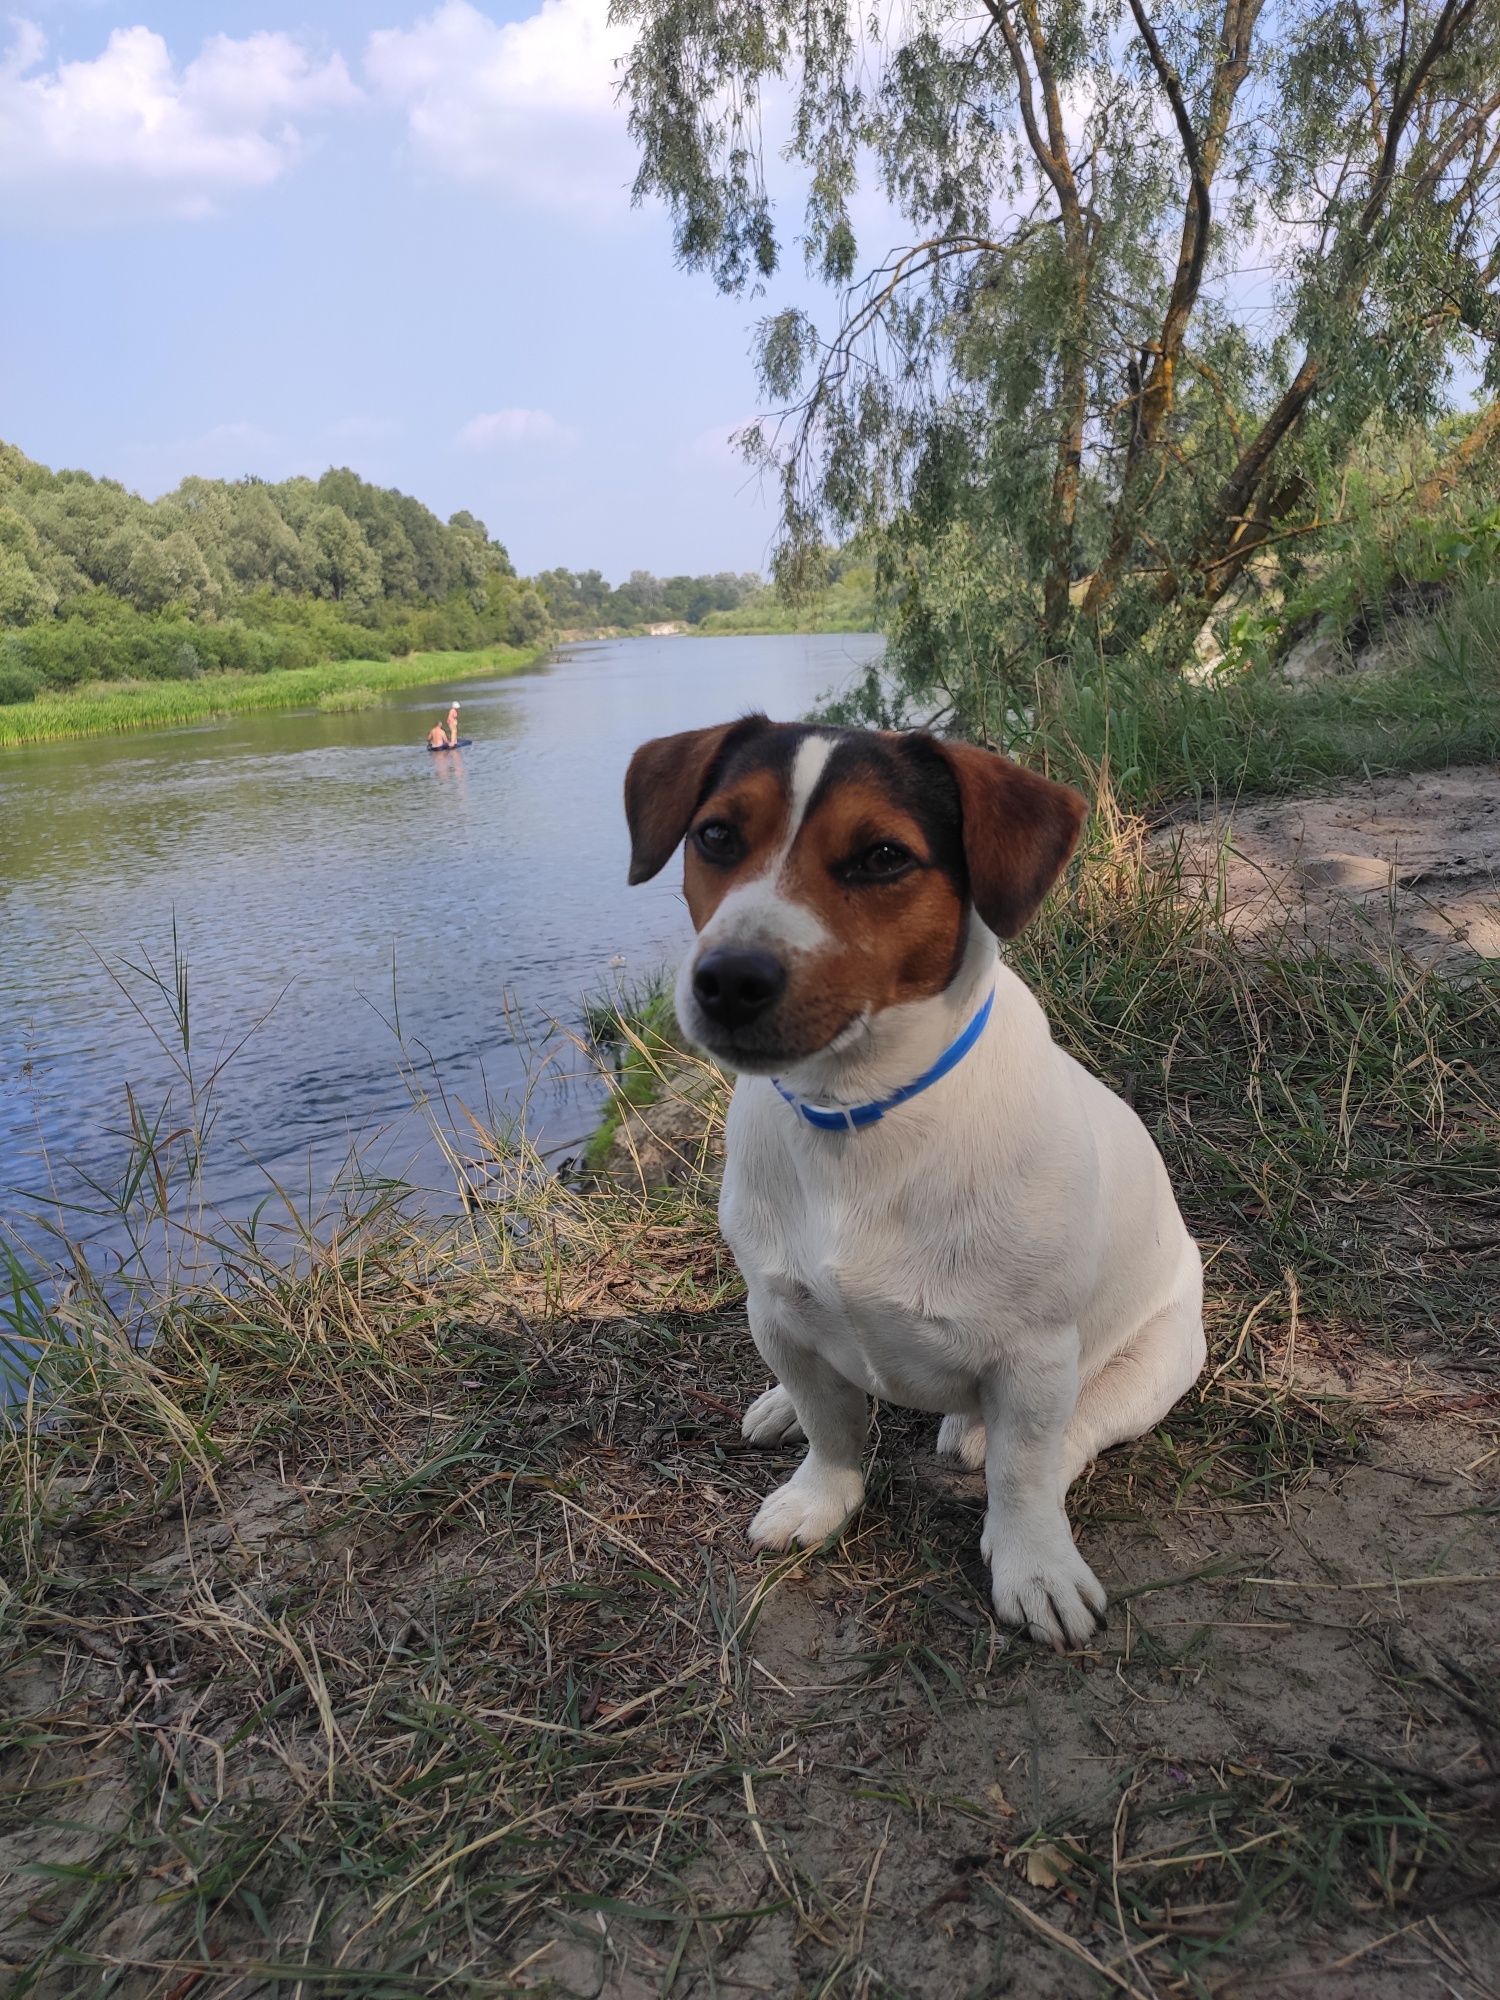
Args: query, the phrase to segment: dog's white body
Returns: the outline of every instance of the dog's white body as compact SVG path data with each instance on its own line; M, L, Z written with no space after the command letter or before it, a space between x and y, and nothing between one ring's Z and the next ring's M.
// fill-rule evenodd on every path
M818 1541L839 1527L864 1496L860 1463L870 1395L945 1416L939 1447L988 1472L990 1504L984 1539L1000 1616L1058 1644L1086 1638L1104 1596L1074 1546L1062 1507L1068 1485L1099 1451L1151 1429L1195 1380L1204 1362L1201 1257L1180 1216L1159 1153L1134 1111L1054 1044L1043 1011L975 916L961 974L940 996L874 1016L846 1054L821 1053L781 1079L809 1101L853 1103L881 1096L924 1071L995 988L994 1012L971 1052L933 1088L856 1133L836 1134L807 1125L764 1076L741 1077L731 1104L720 1223L748 1285L751 1334L780 1382L746 1414L745 1435L768 1442L802 1430L813 1446L799 1471L759 1511L751 1536L770 1547Z
M837 1531L861 1503L870 1396L942 1414L939 1447L986 1471L988 1503L983 1539L998 1617L1058 1647L1084 1644L1104 1607L1104 1593L1074 1544L1063 1505L1069 1484L1099 1451L1151 1429L1195 1380L1204 1362L1201 1259L1177 1209L1161 1157L1133 1110L1056 1046L1040 1005L1000 959L996 933L1016 935L1066 863L1084 814L1078 795L988 752L926 738L832 731L753 718L642 745L626 777L633 880L650 879L687 833L684 888L698 935L675 992L683 1029L741 1072L729 1115L721 1224L748 1285L750 1331L778 1381L745 1414L745 1436L766 1443L802 1433L810 1449L797 1471L760 1506L750 1533L764 1547L814 1543ZM993 1009L977 1040L946 1074L859 1129L828 1130L806 1120L777 1084L809 1106L867 1106L920 1083L994 993Z

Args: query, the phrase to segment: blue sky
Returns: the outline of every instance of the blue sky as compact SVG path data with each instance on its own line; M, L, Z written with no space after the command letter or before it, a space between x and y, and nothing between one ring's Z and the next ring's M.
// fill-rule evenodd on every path
M444 515L465 506L481 516L525 571L553 565L668 571L763 567L774 511L726 440L757 407L748 347L757 314L806 288L794 273L762 302L721 299L706 277L676 270L665 216L630 208L631 148L616 104L605 0L550 0L528 6L243 0L202 9L174 0L23 0L0 37L0 246L0 434L43 462L111 475L153 496L187 473L280 477L340 463L411 492Z

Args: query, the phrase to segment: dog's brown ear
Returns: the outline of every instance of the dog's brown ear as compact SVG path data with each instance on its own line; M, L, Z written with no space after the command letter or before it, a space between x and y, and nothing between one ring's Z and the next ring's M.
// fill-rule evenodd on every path
M992 751L952 741L930 739L953 773L960 799L964 853L974 904L985 924L1001 938L1014 937L1028 923L1065 866L1077 842L1088 809L1081 795Z
M648 741L634 752L625 777L624 800L632 847L628 883L633 886L651 879L663 868L685 836L691 818L704 795L713 768L732 737L764 723L764 717L756 716L710 728L688 731Z

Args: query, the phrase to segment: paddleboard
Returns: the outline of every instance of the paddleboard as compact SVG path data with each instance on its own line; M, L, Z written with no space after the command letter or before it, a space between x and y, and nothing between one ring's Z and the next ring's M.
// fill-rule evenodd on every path
M472 745L473 739L469 738L460 738L454 744L426 745L427 750L434 754L439 752L460 749Z

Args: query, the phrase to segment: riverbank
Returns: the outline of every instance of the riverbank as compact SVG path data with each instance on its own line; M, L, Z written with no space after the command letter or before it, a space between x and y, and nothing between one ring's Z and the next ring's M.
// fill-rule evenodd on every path
M377 695L413 686L481 677L503 677L527 671L549 656L551 645L527 648L495 647L466 652L423 652L383 661L354 659L261 674L205 674L190 680L92 683L67 693L46 694L24 703L0 706L0 748L48 740L182 725L236 714L317 706L326 699L363 689Z
M699 628L707 635L761 635L802 633L843 634L880 630L881 624L873 568L864 564L851 566L823 590L789 601L772 585L752 594L732 610L710 613Z
M446 1233L347 1218L295 1281L242 1245L232 1293L179 1299L145 1355L86 1283L54 1314L20 1281L0 1294L0 1325L45 1349L43 1384L0 1458L0 1958L32 2000L58 2000L103 1977L119 1995L593 1993L984 1991L1003 1979L1042 2000L1092 1991L1312 1990L1344 2000L1472 1988L1496 1952L1492 1662L1500 1631L1500 1399L1494 1376L1495 975L1448 978L1400 955L1254 957L1214 894L1147 862L1146 828L1103 798L1071 882L1011 951L1067 1047L1127 1094L1158 1139L1208 1266L1209 1372L1160 1431L1098 1464L1075 1491L1077 1534L1114 1598L1108 1628L1086 1654L1058 1659L1009 1644L991 1623L978 1551L980 1483L933 1460L931 1420L884 1408L867 1506L834 1547L771 1560L750 1554L744 1523L794 1455L741 1444L738 1411L764 1381L709 1201L691 1180L657 1194L561 1186L512 1153L489 1205Z

